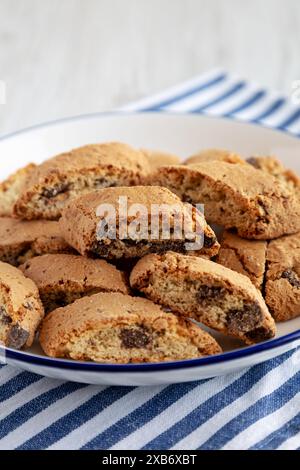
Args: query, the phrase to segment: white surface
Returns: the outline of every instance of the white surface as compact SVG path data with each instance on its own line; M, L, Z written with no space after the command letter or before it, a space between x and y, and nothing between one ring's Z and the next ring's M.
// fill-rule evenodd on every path
M293 80L300 79L299 55L300 33L300 0L185 0L0 0L0 79L6 82L6 105L0 105L0 134L10 132L33 124L65 116L112 109L218 66L253 80L267 87L282 91L290 95Z
M300 152L300 141L286 134L250 124L240 123L231 120L210 118L197 115L185 115L145 114L117 115L91 117L83 119L73 119L69 121L37 128L0 141L0 154L6 155L6 167L1 169L0 178L29 161L39 162L51 155L87 142L94 142L98 137L101 142L119 139L138 147L151 147L164 149L183 156L191 154L199 149L200 140L203 148L210 147L212 140L216 147L226 148L231 144L234 149L244 155L277 153L279 149L283 163L299 172L300 168L300 160L294 157ZM116 372L61 369L55 363L53 367L34 366L26 361L13 363L18 367L33 371L42 375L80 382L120 385L150 385L188 381L225 374L253 365L276 356L295 346L294 342L236 359L227 359L220 363L175 370L128 372ZM300 317L291 321L279 324L277 336L282 336L300 329ZM230 351L241 347L237 341L216 334L215 335L225 351ZM31 353L42 354L41 350L32 348Z

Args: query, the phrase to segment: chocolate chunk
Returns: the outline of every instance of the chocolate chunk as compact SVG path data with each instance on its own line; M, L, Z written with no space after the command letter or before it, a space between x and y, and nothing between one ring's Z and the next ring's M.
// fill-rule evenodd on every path
M185 202L193 205L193 201L191 197L189 195L185 194L184 194L182 198L183 202Z
M32 303L33 302L27 301L25 302L23 303L25 304L23 304L25 308L32 311L34 307Z
M11 348L19 349L23 347L26 343L29 337L29 332L25 330L17 324L15 324L10 330L8 334L7 343L8 347L13 347Z
M294 287L299 288L300 286L300 281L297 275L293 270L289 269L288 269L284 271L283 272L281 276L281 277L288 280L289 283Z
M201 285L196 295L197 301L202 302L206 300L210 300L219 299L223 297L226 293L226 289L222 287L218 286L213 286Z
M112 187L116 187L116 182L111 182L106 179L107 178L102 177L94 180L94 186L97 188L103 188Z
M245 335L249 340L253 340L259 342L267 340L272 338L274 335L273 331L264 327L259 327L252 330L245 334Z
M216 236L208 236L204 234L204 247L207 248L211 248L217 241L217 240Z
M148 330L144 327L140 327L136 328L125 328L121 330L120 335L121 343L122 341L122 346L126 348L143 348L147 346L150 342L151 341Z
M56 197L56 196L69 190L70 188L70 184L68 183L63 183L59 184L54 185L54 187L48 189L46 188L45 188L42 193L42 196L48 199L50 199Z
M2 325L8 325L12 323L12 320L10 316L8 315L6 310L4 306L0 306L0 321Z
M260 307L258 303L254 302L254 303L245 304L242 309L232 309L228 311L227 316L227 325L228 331L234 333L247 332L250 330L252 330L262 321L263 317Z
M141 240L129 239L124 239L120 241L122 241L126 246L130 247L134 247L138 249L147 247L148 251L151 253L162 253L168 251L173 251L183 253L187 252L184 244L191 241L186 240L178 240L156 241L150 241L146 239ZM104 258L108 256L108 245L100 242L93 243L90 253L91 256L102 257Z
M256 158L254 157L250 157L246 159L246 162L251 165L257 169L261 169L260 168L259 164Z

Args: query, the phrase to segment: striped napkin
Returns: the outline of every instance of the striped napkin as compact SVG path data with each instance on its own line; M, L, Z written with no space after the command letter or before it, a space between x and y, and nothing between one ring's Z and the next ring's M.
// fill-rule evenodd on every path
M144 387L110 387L61 382L45 378L4 365L0 369L0 449L88 449L153 450L178 449L182 450L213 449L300 449L300 349L291 351L271 361L226 376L179 385ZM225 116L244 121L258 122L268 126L286 130L300 136L300 107L292 104L289 99L261 88L238 77L230 76L218 69L122 109L125 110L164 110L180 112L198 112L215 116Z

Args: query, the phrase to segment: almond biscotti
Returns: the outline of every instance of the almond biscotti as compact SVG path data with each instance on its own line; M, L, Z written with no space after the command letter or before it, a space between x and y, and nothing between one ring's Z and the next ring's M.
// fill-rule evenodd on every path
M0 343L7 347L18 349L29 347L32 345L36 331L44 315L44 310L39 295L38 289L32 280L25 278L21 271L14 267L6 263L0 262Z
M169 165L175 165L180 164L180 157L179 157L175 155L164 152L151 150L142 149L143 152L147 158L150 166L151 171L153 171L162 166Z
M236 164L234 163L239 163L243 164L245 162L241 156L233 152L223 149L205 149L191 156L184 161L184 165L196 164L209 161L216 161L214 162L223 161L229 163ZM164 165L174 165L174 163L167 163Z
M247 344L251 344L270 339L275 335L275 324L260 293L253 285L247 277L208 260L190 256L186 256L176 253L169 252L161 255L153 254L142 258L133 269L130 278L131 287L143 293L150 299L186 317L191 317L209 327L242 340Z
M57 308L65 306L82 297L101 292L119 292L125 294L129 294L129 289L124 274L115 267L103 260L98 260L86 258L82 256L63 254L52 254L35 257L19 267L26 277L34 281L38 288L46 313L48 313Z
M25 188L29 179L36 167L36 164L30 164L20 169L13 174L0 184L0 217L7 216L12 216L13 212L14 205L18 198Z
M195 204L199 203L204 204L205 215L210 222L218 224L228 229L236 229L238 235L245 238L266 240L279 237L284 234L294 233L300 230L300 202L295 192L290 190L276 178L252 167L251 165L239 164L232 164L221 161L216 164L215 162L204 162L200 164L185 166L168 166L160 168L152 177L152 183L166 187L175 193L183 200Z
M25 189L17 200L14 206L14 213L17 217L25 219L48 219L55 220L59 218L63 209L69 201L83 194L102 188L116 186L127 186L140 184L142 179L150 170L147 157L141 152L121 143L104 143L84 146L59 155L43 163L36 168L27 184Z
M26 221L5 217L0 218L0 260L16 266L20 265L32 257L48 253L72 253L75 251L66 242L62 237L58 222L42 220L34 221Z
M285 321L296 317L300 315L300 233L282 237L269 243L267 250L266 264L267 268L266 273L265 298L271 312L276 321Z
M225 231L222 236L220 249L216 259L216 262L228 268L247 276L256 287L261 290L263 286L266 264L267 242L262 240L250 240L244 239L231 232Z
M138 258L152 252L163 252L169 250L184 252L193 249L195 254L210 257L217 255L219 244L213 231L207 224L202 213L195 208L188 204L183 204L177 196L165 188L157 187L140 186L130 188L110 188L99 190L72 201L64 211L59 223L63 236L67 242L82 255L109 259ZM176 229L178 220L185 220L180 226L184 229L178 233ZM122 216L120 202L128 204ZM122 217L127 214L127 221ZM103 234L99 233L103 228ZM155 214L159 215L154 219Z
M220 353L222 349L210 335L188 320L178 318L171 313L164 312L162 308L146 299L132 297L120 294L100 293L76 301L67 307L58 309L49 314L43 322L40 334L40 343L45 353L50 356L85 361L95 361L105 363L117 363L158 362L190 359Z

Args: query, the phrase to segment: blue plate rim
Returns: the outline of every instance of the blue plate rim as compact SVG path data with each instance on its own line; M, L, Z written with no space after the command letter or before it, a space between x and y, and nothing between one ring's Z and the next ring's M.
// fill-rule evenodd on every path
M293 332L271 340L251 346L220 354L201 358L182 361L156 363L130 364L103 364L99 363L75 361L46 357L7 348L0 346L0 358L3 357L31 364L62 369L70 369L75 370L107 372L111 371L120 372L134 372L147 371L170 370L195 367L222 363L239 359L280 347L300 339L300 329ZM196 116L198 114L205 118L215 120L234 121L238 123L263 128L270 131L282 133L288 135L296 140L300 140L298 136L291 133L287 130L270 127L264 125L258 122L246 122L227 116L209 116L204 113L172 112L165 110L117 110L113 111L90 113L66 117L41 123L0 136L0 142L36 130L59 124L70 122L109 116L127 116L139 114L145 115L150 114L178 116L191 115Z
M130 372L151 371L170 370L197 367L218 364L251 356L261 352L265 352L285 345L295 341L300 340L300 329L281 337L251 346L215 355L200 358L181 361L153 363L131 364L106 364L98 363L67 360L41 356L31 353L15 350L1 346L0 349L0 357L16 360L35 365L58 368L62 369L88 371L108 372L112 371L119 372Z

